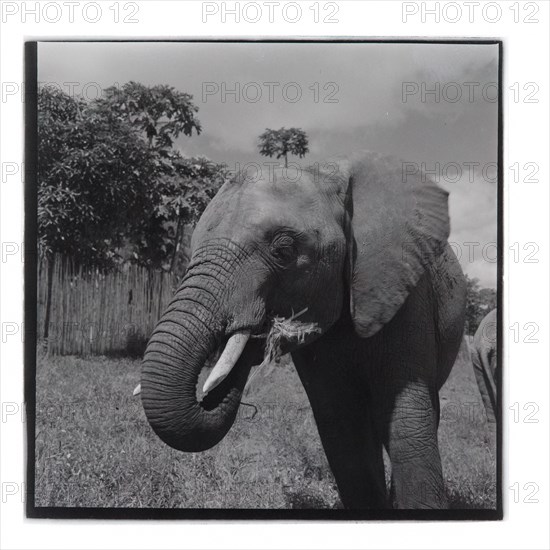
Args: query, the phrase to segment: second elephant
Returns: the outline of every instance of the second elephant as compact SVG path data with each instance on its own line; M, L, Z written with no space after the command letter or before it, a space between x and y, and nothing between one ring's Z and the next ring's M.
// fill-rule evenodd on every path
M497 311L495 308L483 318L474 336L472 344L471 355L472 363L477 383L483 402L486 411L488 423L496 423L497 399L497 388L496 384L497 368Z

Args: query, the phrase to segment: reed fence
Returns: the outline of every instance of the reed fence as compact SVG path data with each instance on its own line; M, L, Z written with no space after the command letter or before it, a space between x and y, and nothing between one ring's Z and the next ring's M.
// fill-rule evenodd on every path
M149 336L162 312L175 292L178 281L175 275L130 264L123 266L119 271L104 273L99 270L73 266L70 261L61 257L56 257L52 273L51 301L49 319L46 329L46 318L48 283L48 269L45 261L39 265L38 288L38 330L41 338L47 346L48 353L61 355L74 354L108 354L122 352L139 353L139 349Z

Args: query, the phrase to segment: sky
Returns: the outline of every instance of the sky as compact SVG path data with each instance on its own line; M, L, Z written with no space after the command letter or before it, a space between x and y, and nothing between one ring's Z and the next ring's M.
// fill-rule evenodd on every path
M146 85L165 84L192 95L203 130L200 135L179 137L176 145L185 155L199 155L234 166L271 161L258 154L258 137L266 128L301 127L308 135L310 151L304 160L314 162L335 155L366 149L397 156L406 162L409 170L426 169L449 193L451 228L450 242L467 275L479 278L482 286L496 289L497 182L496 169L498 142L498 105L496 101L498 74L498 49L496 45L281 43L57 43L40 43L38 51L38 81L90 98L98 96L104 88L133 80Z

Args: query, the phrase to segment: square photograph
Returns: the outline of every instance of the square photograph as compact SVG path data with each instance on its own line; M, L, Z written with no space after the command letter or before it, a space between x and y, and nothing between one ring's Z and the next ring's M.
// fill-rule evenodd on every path
M26 266L26 326L35 337L26 340L29 517L65 517L230 519L501 519L501 390L502 160L501 43L497 41L217 41L157 42L42 42L27 44L26 244L35 252L33 265Z

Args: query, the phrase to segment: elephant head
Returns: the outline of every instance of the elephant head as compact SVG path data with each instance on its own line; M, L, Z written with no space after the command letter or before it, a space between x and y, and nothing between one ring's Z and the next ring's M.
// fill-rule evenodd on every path
M316 324L318 331L306 336L300 343L286 341L284 352L322 337L344 312L351 317L355 332L364 339L373 335L394 316L428 265L442 250L449 233L447 193L419 174L403 178L402 162L369 152L350 158L340 158L299 171L276 170L257 179L238 177L223 186L204 212L193 235L191 263L181 285L152 334L142 364L141 399L148 419L155 432L170 446L185 451L204 451L219 442L233 424L251 366L262 361L265 342L261 337L273 316L289 317L304 310L299 320ZM208 395L197 399L198 374L210 358L222 353L207 383Z

